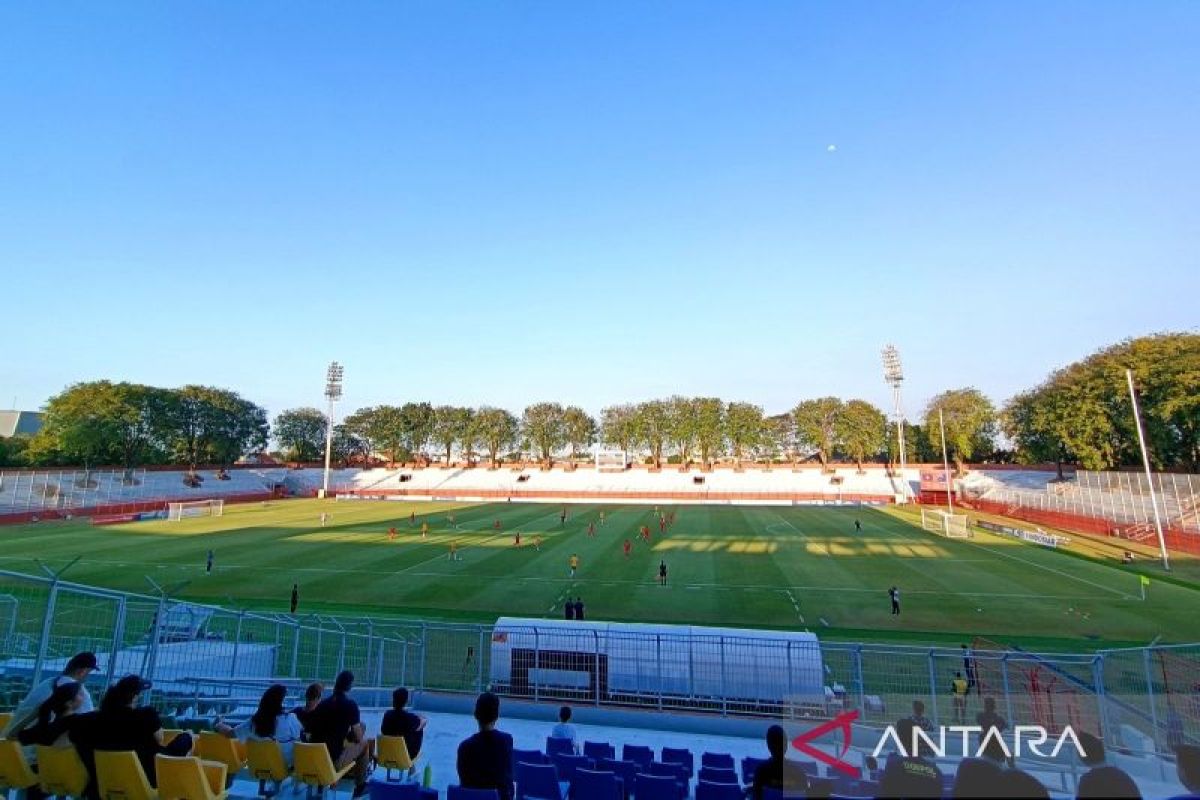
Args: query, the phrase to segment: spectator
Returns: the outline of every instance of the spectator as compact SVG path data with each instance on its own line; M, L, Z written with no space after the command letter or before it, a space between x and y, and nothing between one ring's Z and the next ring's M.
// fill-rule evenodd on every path
M1133 800L1140 800L1141 794L1136 784L1126 772L1114 766L1101 766L1093 769L1082 776L1077 787L1076 796L1079 800L1085 800L1091 798L1123 798Z
M572 709L568 706L563 705L559 710L558 718L559 722L552 730L551 734L551 738L562 739L569 739L572 743L572 749L577 755L580 751L578 739L578 732L574 725L569 723L572 717Z
M881 778L879 796L887 798L936 798L941 796L942 788L942 773L933 763L920 756L915 746L914 731L917 726L912 718L899 720L895 726L897 735L904 749L909 751L908 756L901 753L895 753L889 758ZM918 703L914 702L914 716L919 713L916 707Z
M1200 795L1200 747L1192 745L1179 745L1175 750L1177 761L1177 773L1180 781L1190 794Z
M315 681L306 688L304 705L293 709L292 713L300 723L305 732L307 732L307 720L320 702L324 692L323 684Z
M16 737L20 744L24 746L25 757L36 771L36 745L49 746L60 746L74 743L73 737L84 729L89 718L94 717L95 713L83 714L77 713L82 701L82 686L74 681L69 681L53 689L52 696L39 706L36 721L22 730ZM26 800L38 800L44 796L37 786L25 790Z
M925 731L931 731L934 727L930 720L925 716L925 706L923 702L919 700L913 700L912 705L913 714L910 719L914 726Z
M581 597L577 597L574 606L574 614L576 620L585 620L585 608Z
M94 653L85 651L77 654L68 661L61 674L45 679L32 688L29 694L14 708L12 719L8 727L0 732L0 738L13 738L22 730L35 722L38 717L40 707L52 696L54 689L67 683L76 683L80 685L82 698L76 713L83 714L94 710L93 701L84 684L88 676L98 668L97 660Z
M784 729L778 725L772 725L766 731L766 742L769 753L769 759L759 765L755 771L751 791L753 800L762 800L764 788L780 791L786 797L805 796L809 788L808 776L796 763L785 760L788 743Z
M367 739L357 703L348 696L354 681L353 672L343 671L337 676L332 695L319 703L308 716L305 727L311 742L325 744L336 769L340 770L350 764L354 765L351 775L355 781L354 799L366 794L369 761L371 756L370 743Z
M956 672L954 678L951 682L953 705L956 724L961 725L965 724L966 714L966 706L967 694L969 690L969 682L963 677L961 672Z
M152 707L138 705L142 693L151 688L151 683L132 673L122 678L105 693L100 709L94 720L94 730L90 731L86 748L92 751L135 751L151 786L156 786L155 756L160 753L171 756L187 756L193 744L189 733L181 733L167 745L163 745L163 727L157 712Z
M250 719L235 727L219 724L216 727L217 732L244 742L248 740L259 741L274 741L278 743L285 763L290 770L293 764L293 751L295 742L300 740L302 733L302 726L294 714L284 710L287 688L280 684L273 684L262 695L257 709Z
M1001 777L996 786L995 797L1021 798L1028 798L1032 800L1049 800L1049 793L1044 785L1029 773L1018 769L1007 769L1002 771Z
M956 800L963 798L987 798L997 796L997 786L1002 777L1003 770L992 761L976 758L965 758L960 763L956 772L952 795Z
M1079 731L1078 736L1079 744L1083 751L1081 758L1081 763L1090 767L1096 767L1104 765L1106 761L1106 754L1103 741L1089 733Z
M409 690L401 687L394 690L392 697L393 708L385 713L382 720L380 734L386 736L398 736L404 738L410 758L415 760L420 753L423 743L423 735L427 722L426 718L405 710L409 700Z
M983 755L996 762L1003 763L1009 760L1003 745L998 741L998 737L1006 730L1007 721L995 711L995 699L987 696L984 700L984 710L976 714L976 723L981 729L981 736L985 742ZM988 733L992 730L996 732L989 738Z
M457 754L457 768L460 785L465 788L482 789L495 789L499 795L499 800L513 800L514 791L512 768L513 741L511 735L495 729L499 714L500 701L498 697L490 692L485 692L479 696L476 703L474 715L479 727L479 732L464 740L459 746Z
M575 617L575 606L568 596L564 605L564 615L566 620L573 620Z

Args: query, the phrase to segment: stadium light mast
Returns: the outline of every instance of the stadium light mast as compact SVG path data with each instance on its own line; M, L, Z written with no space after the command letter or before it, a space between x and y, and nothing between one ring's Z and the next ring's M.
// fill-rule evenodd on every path
M328 497L335 407L336 403L342 396L343 366L335 361L330 363L327 370L325 396L328 401L327 432L322 497Z
M1165 543L1165 538L1152 476L1141 418L1131 369L1126 369L1126 373L1142 458L1148 484L1154 519L1164 570L1170 571L1168 552Z
M901 388L904 377L898 350L894 345L888 344L882 351L885 381L893 388L893 413L896 419L899 450L900 475L902 483L904 498L907 502L909 490L906 474L907 467L904 434L904 418L901 395Z

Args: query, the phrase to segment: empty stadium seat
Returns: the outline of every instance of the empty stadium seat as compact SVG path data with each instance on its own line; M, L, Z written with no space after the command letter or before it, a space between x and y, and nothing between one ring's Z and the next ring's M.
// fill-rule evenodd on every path
M686 769L686 775L690 779L694 773L694 756L690 750L682 748L663 747L661 753L661 761L666 763L683 765Z
M745 791L741 785L736 782L714 782L701 779L697 785L695 800L743 800L745 796Z
M552 760L557 771L560 781L570 782L576 770L581 769L592 770L595 766L594 760L588 756L563 753L557 753L552 756Z
M225 788L226 772L224 764L209 761L203 762L197 757L176 757L157 755L155 761L155 767L160 800L223 800L228 795Z
M706 767L733 770L734 768L734 761L731 755L724 753L718 753L706 752L702 754L701 763L702 767Z
M610 744L603 742L597 742L585 741L583 747L584 755L592 758L598 761L602 759L615 759L615 748Z
M612 772L608 771L598 771L580 768L574 771L571 783L571 800L623 800L624 792L621 779Z
M516 800L526 800L533 797L539 800L565 800L568 786L565 782L560 782L555 767L551 764L532 764L523 762L518 764L515 777L517 788Z
M98 751L94 753L97 785L101 800L157 800L158 794L150 785L142 766L135 753L131 751Z
M89 776L83 763L74 747L68 745L59 747L36 746L36 751L38 770L38 782L43 792L49 795L59 797L81 797L89 781Z
M648 766L654 759L654 752L650 747L625 744L622 749L622 760L627 761L631 761L644 768Z
M702 767L699 772L698 780L716 783L739 783L736 771L729 769L725 769L709 767Z

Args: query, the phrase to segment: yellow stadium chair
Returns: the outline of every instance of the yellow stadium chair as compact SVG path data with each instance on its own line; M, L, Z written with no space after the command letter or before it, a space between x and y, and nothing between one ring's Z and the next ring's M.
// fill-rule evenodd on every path
M89 777L85 767L74 747L67 746L37 746L38 781L42 791L51 796L82 798L88 783Z
M157 792L151 787L137 755L132 751L95 751L96 775L99 793L101 800L158 800Z
M230 777L234 776L245 766L246 760L245 749L241 742L212 731L201 731L198 736L198 742L194 752L200 759L224 764Z
M326 788L335 789L336 785L353 767L353 762L340 770L336 770L326 746L320 743L298 743L294 744L295 775L297 780L309 787L309 795L315 789L319 796Z
M382 736L377 739L378 752L377 761L379 765L385 767L385 781L391 781L391 772L396 769L401 772L401 781L408 774L412 772L417 757L410 757L404 737Z
M15 740L0 740L0 795L5 796L11 790L24 790L37 785L37 777L30 766L19 743Z
M259 783L259 796L270 797L273 793L267 792L267 782L271 781L280 784L290 776L290 772L283 758L281 746L275 741L248 740L246 744L248 771Z
M225 788L226 776L225 764L203 761L195 757L175 757L160 755L156 755L156 766L159 800L225 800L227 793Z
M5 712L0 714L0 734L4 731L12 721L13 715L12 713Z

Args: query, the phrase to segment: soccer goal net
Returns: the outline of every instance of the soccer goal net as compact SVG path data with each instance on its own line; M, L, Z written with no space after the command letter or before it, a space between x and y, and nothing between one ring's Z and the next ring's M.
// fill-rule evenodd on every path
M950 538L968 538L971 536L967 515L951 514L945 511L922 508L922 526L926 530L938 533Z
M209 500L173 503L168 503L168 520L178 520L188 517L213 516L223 516L223 499L211 499Z

